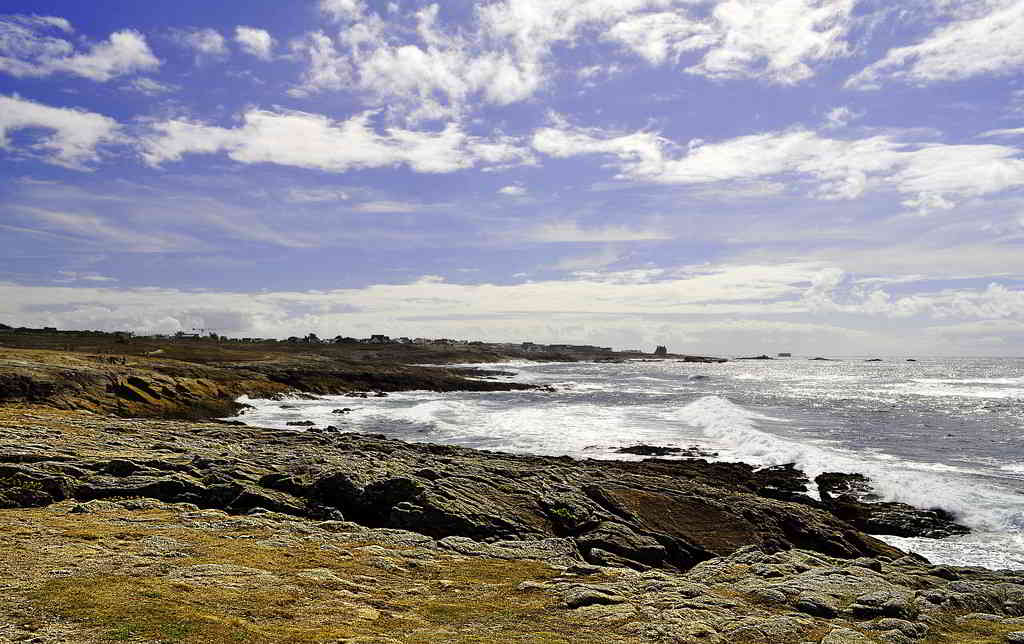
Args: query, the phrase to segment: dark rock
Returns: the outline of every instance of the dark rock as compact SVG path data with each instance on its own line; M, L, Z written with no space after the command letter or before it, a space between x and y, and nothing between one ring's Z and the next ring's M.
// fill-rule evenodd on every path
M838 609L833 603L824 598L809 596L798 599L793 605L799 611L810 615L829 619L834 617L839 613Z
M614 450L617 453L651 456L664 456L672 454L676 454L682 452L682 448L659 446L641 444L633 446L624 447Z
M315 422L306 420L308 421L292 421L286 422L286 426L295 426L310 427L315 426Z
M831 503L835 497L850 497L855 501L875 501L879 499L870 483L870 479L862 474L856 473L825 472L815 477L814 481L818 488L820 498L825 503Z
M69 479L62 476L55 476L29 467L0 465L0 509L45 506L72 497Z
M874 493L869 479L861 474L826 472L815 478L822 501L832 513L867 533L908 537L942 538L969 533L971 529L957 523L951 514L939 508L919 509L903 503L878 501L878 496Z
M348 413L354 411L354 409L346 407L345 408L335 409L330 412L333 414L343 414Z
M628 560L655 567L662 565L668 557L667 549L655 539L637 534L629 527L621 523L607 521L599 524L596 528L577 537L576 542L584 556L594 563L602 563L591 559L587 556L591 550L595 548L615 554Z

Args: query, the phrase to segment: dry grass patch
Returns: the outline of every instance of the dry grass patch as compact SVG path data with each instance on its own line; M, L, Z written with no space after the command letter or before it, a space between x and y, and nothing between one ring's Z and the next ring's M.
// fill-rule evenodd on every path
M37 512L64 543L64 556L74 558L77 546L139 556L149 536L169 537L183 546L175 557L156 557L133 573L116 568L92 570L75 577L45 578L28 594L40 610L74 620L100 641L149 641L190 644L335 642L339 640L378 641L386 637L416 644L518 642L529 644L573 644L610 641L607 625L583 623L561 605L558 596L541 590L517 590L521 582L550 580L558 574L541 562L478 558L399 547L363 548L373 543L347 542L294 532L289 521L273 527L249 527L215 532L181 525L173 512L140 511L114 515L56 515ZM46 556L45 547L27 554L26 560ZM37 562L44 569L59 562Z
M980 620L969 620L958 623L952 620L932 625L930 633L922 640L922 644L933 644L954 642L958 644L991 644L997 642L1004 642L1006 634L1018 631L1024 631L1024 625L1010 625Z

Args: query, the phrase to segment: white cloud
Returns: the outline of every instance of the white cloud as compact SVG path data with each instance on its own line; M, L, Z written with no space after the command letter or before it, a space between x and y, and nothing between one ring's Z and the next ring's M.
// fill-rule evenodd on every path
M844 285L840 279L834 279L814 286L805 294L804 301L814 310L833 312L879 315L892 318L907 318L921 316L933 319L1015 320L1024 322L1024 290L1014 290L998 283L992 283L982 289L945 289L934 292L924 292L901 296L893 296L883 288L870 283L862 285L854 283Z
M1024 136L1024 127L1019 128L1014 128L990 130L982 133L977 136L980 138L1012 137L1020 136Z
M296 97L304 97L320 91L338 90L345 86L351 79L350 65L347 59L337 51L331 38L322 32L313 32L292 43L292 51L297 54L307 56L308 63L300 85L289 90L289 94Z
M239 44L244 52L264 60L270 60L274 44L274 40L266 30L244 26L237 26L235 32L235 39Z
M527 233L525 239L536 242L551 243L578 243L582 242L595 243L666 240L672 238L665 233L652 230L641 230L630 228L626 226L607 226L582 229L576 221L555 221L542 224Z
M148 233L138 232L127 227L119 226L98 215L24 206L14 206L17 211L34 219L51 230L76 236L87 241L95 242L107 249L112 247L134 252L160 252L198 248L198 242L181 235L169 233Z
M68 73L100 82L137 71L154 69L161 64L149 48L143 35L133 30L124 30L112 33L107 40L91 44L83 51L77 50L74 44L63 37L73 31L70 23L63 18L12 15L0 17L0 71L19 77L43 77L58 73Z
M80 281L93 282L114 282L119 281L115 278L94 273L86 273L74 271L59 270L58 273L61 277L55 280L57 283L68 283Z
M287 200L298 203L314 203L334 201L345 201L350 199L351 197L348 191L338 189L320 188L303 189L295 188L288 191Z
M156 96L177 91L179 88L176 86L159 82L147 77L141 77L133 79L124 88L149 96Z
M858 113L845 106L839 106L829 111L825 116L824 125L825 129L841 129L845 127L852 121L862 117L863 113Z
M895 190L908 196L908 205L922 211L947 208L952 200L994 193L1024 184L1024 161L1018 148L995 145L951 145L927 142L911 143L886 135L851 140L827 138L809 130L799 129L743 136L715 143L697 142L684 149L654 133L645 131L626 134L563 127L539 129L531 142L538 151L552 156L603 155L612 157L620 179L669 184L711 184L721 182L782 179L789 174L810 183L810 193L825 199L853 199L873 190Z
M197 59L204 56L222 56L227 55L228 51L225 38L217 31L211 28L187 30L175 30L175 38L180 44L197 52Z
M824 264L792 263L684 267L675 270L587 271L563 279L504 284L458 284L431 275L402 284L374 284L359 288L312 292L188 292L171 289L137 289L101 287L26 287L0 282L0 312L5 320L27 325L171 332L195 326L218 328L236 335L287 336L314 332L323 337L380 333L510 341L581 342L627 347L669 344L672 350L739 355L776 349L822 354L924 351L949 355L965 344L988 338L999 352L1012 345L1019 352L1024 314L1024 292L996 284L982 289L947 290L895 297ZM871 318L908 320L901 325L884 325L882 331L866 331L850 320L861 319L871 328L879 327Z
M716 30L720 35L720 41L707 52L700 63L687 69L688 72L720 79L735 79L750 78L781 84L793 84L811 77L814 73L810 64L848 55L850 50L845 38L853 23L851 15L855 0L727 0L716 5L712 12Z
M527 194L527 190L523 187L519 185L508 185L501 188L497 191L500 194L508 196L517 197L523 196Z
M319 6L320 10L336 21L356 20L362 16L365 10L364 3L360 0L320 0Z
M919 43L889 50L883 59L872 64L848 79L845 86L852 89L869 90L879 89L884 82L895 81L918 85L960 80L981 75L1002 76L1016 73L1024 62L1024 1L1018 0L1011 2L999 2L989 6L983 15L966 18L940 27Z
M356 205L353 210L366 213L407 213L416 212L422 209L422 205L413 203L396 201L381 200L366 202Z
M435 132L388 128L380 135L370 123L374 112L364 112L345 121L335 122L325 116L295 111L274 112L252 109L242 116L243 124L236 128L227 128L180 120L152 123L150 133L142 138L140 145L144 160L151 165L180 160L185 154L207 154L225 152L231 159L243 163L269 163L339 172L352 169L406 165L416 172L431 173L446 173L475 166L480 163L509 163L528 158L528 153L511 148L506 141L495 142L465 134L457 124L451 123L441 130Z
M754 78L769 83L792 84L813 76L812 65L850 53L845 38L853 21L850 15L855 0L730 0L716 4L708 17L703 3L689 0L505 0L477 5L472 19L457 26L443 24L439 3L406 12L389 11L385 17L356 0L321 0L320 10L344 25L336 39L322 32L312 32L292 43L292 51L308 61L301 82L289 92L294 96L307 96L320 91L350 90L368 106L386 108L392 117L410 122L460 117L481 104L507 105L528 100L549 87L560 70L555 52L557 47L574 48L578 42L596 35L638 55L652 65L678 65L683 52L702 52L701 62L682 71L718 79ZM593 84L594 65L578 70L585 84Z
M71 108L56 108L15 96L11 97L0 95L0 148L12 151L12 144L6 136L11 132L28 128L39 128L53 133L38 138L25 149L20 149L15 152L39 156L46 162L75 169L84 169L88 163L100 159L96 148L105 143L114 143L121 140L119 124L113 119L99 114Z
M669 61L677 63L680 55L685 52L707 48L718 42L720 37L710 24L690 19L678 12L658 12L630 17L616 23L605 33L604 37L621 43L653 65L659 65Z
M608 246L595 253L580 255L564 258L556 263L552 268L559 270L572 272L583 271L591 271L604 268L610 265L620 261L625 257L624 253L610 246Z

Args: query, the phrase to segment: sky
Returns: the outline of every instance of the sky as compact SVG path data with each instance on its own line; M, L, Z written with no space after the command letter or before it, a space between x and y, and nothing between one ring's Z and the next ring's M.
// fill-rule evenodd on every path
M779 351L819 355L1024 355L1024 0L480 0L474 1L250 0L246 3L25 0L3 3L0 27L0 323L172 334L197 328L235 337L392 335L494 341L573 343L726 356Z

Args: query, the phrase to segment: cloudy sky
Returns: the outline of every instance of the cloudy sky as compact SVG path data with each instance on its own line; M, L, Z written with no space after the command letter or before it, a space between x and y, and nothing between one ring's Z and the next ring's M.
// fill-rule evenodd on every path
M748 353L1024 355L1024 0L490 0L486 1L254 0L245 2L27 1L4 3L0 35L0 322L18 325L170 332L197 327L235 336L390 334L509 341L569 342L728 355Z

